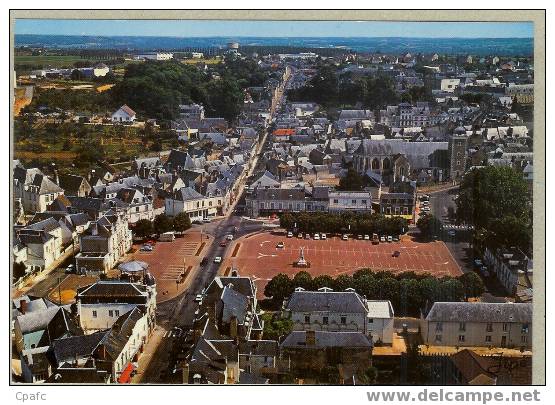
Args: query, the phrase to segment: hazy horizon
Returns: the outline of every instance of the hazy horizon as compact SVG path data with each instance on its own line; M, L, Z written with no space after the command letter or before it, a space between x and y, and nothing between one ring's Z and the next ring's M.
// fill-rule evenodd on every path
M99 36L110 37L160 37L183 38L381 38L446 39L488 39L533 38L534 25L530 22L407 22L373 21L259 21L202 20L95 20L41 19L16 19L15 24L15 35Z

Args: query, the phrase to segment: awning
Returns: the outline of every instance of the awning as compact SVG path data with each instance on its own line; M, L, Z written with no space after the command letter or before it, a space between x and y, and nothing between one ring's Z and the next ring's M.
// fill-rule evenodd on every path
M135 366L131 363L129 363L123 371L118 379L118 383L122 384L126 384L130 383L131 379L131 374L135 368Z

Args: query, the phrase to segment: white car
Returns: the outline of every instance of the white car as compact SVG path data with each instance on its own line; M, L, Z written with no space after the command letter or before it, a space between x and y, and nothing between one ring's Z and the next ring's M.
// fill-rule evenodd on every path
M327 238L326 234L324 233L322 233L320 237L321 237L321 240L326 240Z
M347 241L348 239L348 235L344 234L342 237L342 241L343 240Z
M320 237L318 233L314 234L314 235L313 239L316 240L320 240Z
M288 232L287 234L287 238L292 238L293 237L293 233L292 232Z
M228 241L232 241L233 240L233 236L232 234L228 234L226 237L226 238Z
M393 240L392 236L387 236L387 242L392 242Z
M368 235L364 235L364 240L370 240L370 236Z
M199 303L202 301L202 294L197 294L194 300L194 302Z
M222 261L222 257L218 256L214 258L214 263L221 263Z
M386 240L385 236L381 236L380 238L380 242L386 242Z

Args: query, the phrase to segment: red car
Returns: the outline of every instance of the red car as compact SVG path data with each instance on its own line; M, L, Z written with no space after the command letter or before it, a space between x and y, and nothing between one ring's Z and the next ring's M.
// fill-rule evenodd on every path
M227 246L227 242L228 241L224 240L220 242L220 246L222 247L226 247Z

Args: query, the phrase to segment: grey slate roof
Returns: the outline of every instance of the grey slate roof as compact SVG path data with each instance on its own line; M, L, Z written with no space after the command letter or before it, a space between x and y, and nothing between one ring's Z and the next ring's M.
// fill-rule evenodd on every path
M59 365L63 362L68 362L73 361L77 358L91 356L96 348L107 333L107 331L101 331L88 335L74 336L61 339L57 339L52 342L52 352L57 365Z
M292 331L285 339L281 345L282 348L326 348L331 347L354 348L372 348L373 345L370 339L362 332L337 332L315 331L315 345L306 345L306 331Z
M461 302L435 302L426 317L426 321L443 322L501 322L532 323L532 303L489 303L477 302L473 303Z
M362 299L356 292L349 291L341 292L329 292L307 291L294 291L287 303L286 309L295 312L325 311L343 313L362 313L366 314L367 308Z
M191 187L183 187L178 191L174 194L174 198L179 201L188 201L193 200L200 199L204 198L204 196Z
M222 312L222 321L226 322L226 323L231 321L232 317L236 317L240 324L244 323L246 313L248 309L249 303L249 299L244 295L236 291L229 285L224 288L221 298L221 301L223 305Z
M371 140L365 139L355 153L371 156L392 156L398 154L402 154L406 156L411 165L411 169L415 169L429 166L429 155L438 150L448 150L448 142L407 142L400 140L389 139L381 140Z

